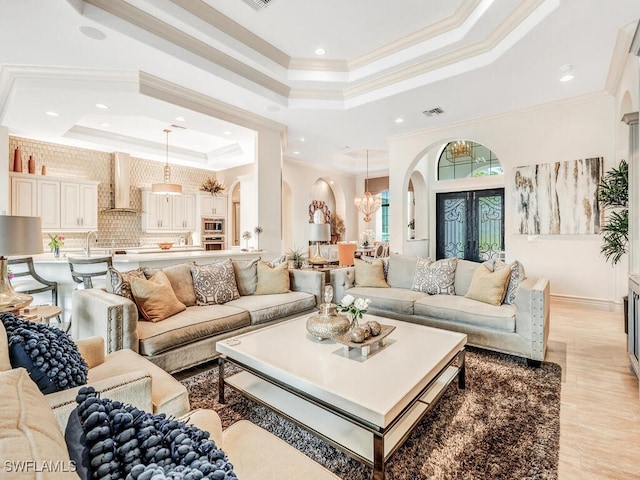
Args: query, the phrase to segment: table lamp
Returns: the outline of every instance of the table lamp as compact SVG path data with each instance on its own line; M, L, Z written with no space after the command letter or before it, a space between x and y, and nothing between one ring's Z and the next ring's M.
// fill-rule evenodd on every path
M0 215L0 310L6 310L13 305L17 308L31 301L32 296L15 292L8 279L8 257L13 256L38 254L43 252L41 217L12 216Z
M331 238L331 225L327 223L318 224L314 223L310 225L309 240L312 242L316 242L316 250L315 255L308 260L310 264L323 265L329 262L322 256L319 249L319 242L328 242Z

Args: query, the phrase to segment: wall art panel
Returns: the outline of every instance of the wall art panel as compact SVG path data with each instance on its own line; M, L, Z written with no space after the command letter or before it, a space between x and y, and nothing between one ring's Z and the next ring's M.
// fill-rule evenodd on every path
M519 167L515 168L516 232L520 234L600 234L602 215L598 200L598 186L602 177L603 157L592 158Z

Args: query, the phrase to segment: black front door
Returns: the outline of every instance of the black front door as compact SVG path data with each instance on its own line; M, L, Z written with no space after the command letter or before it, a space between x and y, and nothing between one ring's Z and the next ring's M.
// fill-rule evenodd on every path
M504 189L492 189L461 192L441 193L436 194L436 259L454 257L476 261L483 261L491 259L497 259L504 250Z

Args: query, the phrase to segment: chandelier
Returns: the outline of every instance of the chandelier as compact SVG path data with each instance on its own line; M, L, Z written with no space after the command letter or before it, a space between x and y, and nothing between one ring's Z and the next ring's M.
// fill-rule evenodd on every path
M163 183L158 183L152 184L152 194L178 195L182 194L182 186L179 184L171 183L171 175L169 163L169 134L171 130L166 129L162 131L166 132L166 162L164 168L164 179Z
M380 197L374 196L368 191L368 182L369 178L368 173L369 151L366 151L367 158L366 169L365 192L362 196L356 196L354 199L354 204L357 210L364 215L363 221L368 222L372 221L372 216L381 205L382 201Z
M448 161L452 163L459 161L464 158L470 158L472 161L474 158L474 147L471 142L460 140L456 141L448 144L445 150L445 156Z

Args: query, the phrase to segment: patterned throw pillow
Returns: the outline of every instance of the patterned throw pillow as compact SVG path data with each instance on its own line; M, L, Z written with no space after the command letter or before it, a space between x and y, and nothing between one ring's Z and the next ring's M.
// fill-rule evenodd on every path
M519 286L524 280L526 277L524 266L517 260L511 263L507 263L502 260L490 260L483 263L483 265L491 271L496 271L507 268L511 269L511 273L509 282L503 303L511 305L515 304L516 293Z
M434 261L428 258L418 257L412 290L427 293L431 295L442 294L455 295L455 291L454 284L457 261L456 257Z
M191 270L196 298L196 304L200 306L218 304L222 304L240 297L236 282L232 259L228 259L224 261L205 265L192 265Z
M122 296L130 300L134 301L134 299L131 291L130 280L132 278L145 278L142 267L137 269L124 272L121 272L112 267L108 267L106 287L107 292Z

